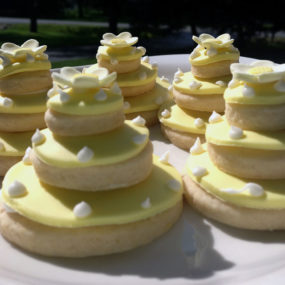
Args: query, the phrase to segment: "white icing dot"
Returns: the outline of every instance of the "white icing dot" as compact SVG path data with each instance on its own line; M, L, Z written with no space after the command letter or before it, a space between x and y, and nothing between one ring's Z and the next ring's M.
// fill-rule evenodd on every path
M164 118L166 118L170 117L170 111L166 109L165 109L161 112L161 116Z
M164 96L160 96L156 98L155 101L156 104L159 105L163 104L165 101L165 97Z
M225 82L221 80L217 81L216 80L215 84L221 86L221 87L226 86L226 82Z
M194 123L195 127L200 128L202 128L205 124L204 120L200 118L196 118L194 121Z
M158 69L158 64L155 62L151 64L152 69Z
M168 87L168 91L171 92L173 91L173 85L171 85Z
M75 217L80 218L84 218L88 216L92 213L92 209L90 205L87 203L83 201L75 205L74 209L73 207L73 212L75 216Z
M78 161L84 163L89 161L93 158L94 154L93 150L86 146L85 146L77 153L77 157Z
M2 61L1 65L4 67L9 66L7 65L11 65L11 62L9 58L3 55L0 55L0 58Z
M37 145L38 144L42 143L45 139L45 135L42 133L41 133L39 129L36 129L36 130L31 139L31 142Z
M208 49L207 50L206 54L210 57L211 57L215 56L218 52L216 51L218 50L212 47L211 47Z
M176 77L180 77L184 75L183 71L179 68L178 68L176 73L173 75Z
M243 130L240 128L235 126L231 126L230 128L229 135L231 139L238 139L242 138L243 134Z
M22 159L23 163L26 165L31 165L32 163L30 156L32 149L31 147L28 147L25 152L25 154Z
M100 89L99 92L96 93L94 97L95 99L96 100L102 102L100 101L105 101L107 99L107 95L105 91L102 89Z
M124 110L126 110L130 108L131 106L129 102L125 101L124 104Z
M222 120L222 116L218 113L214 111L213 111L210 117L209 118L209 123L214 123L218 122Z
M143 117L139 116L138 116L132 120L132 123L138 126L145 126L146 122L146 121Z
M68 102L70 99L70 95L67 93L61 90L59 90L59 97L61 102Z
M0 143L0 151L4 151L5 147L3 143L1 141Z
M169 79L164 76L163 75L160 79L162 79L160 80L168 83L169 83Z
M27 193L27 191L25 185L20 182L16 180L13 182L8 186L7 193L10 197L16 197L21 196Z
M169 164L169 159L170 151L169 150L167 151L160 156L159 161L165 164Z
M175 79L174 77L174 83L179 83L183 81L180 77L176 77Z
M181 189L181 185L180 182L175 179L172 179L168 181L167 186L172 190L176 192L177 192Z
M112 57L111 56L110 61L111 65L117 65L118 64L118 60L116 58Z
M85 106L85 102L81 100L78 104L79 107L84 107Z
M192 169L192 174L196 177L200 177L204 176L207 172L207 169L203 167L199 166L196 167Z
M35 60L34 56L28 53L26 56L26 61L29 62L34 62Z
M202 148L201 142L199 137L198 136L195 142L190 149L190 153L194 155L203 153L204 151L203 146Z
M142 59L142 62L149 63L149 57L148 56L144 56Z
M148 138L146 134L139 134L141 135L137 135L133 137L133 141L136 145L140 145L144 143L145 143L145 142L147 139Z
M142 52L142 55L145 55L146 51L146 49L144 47L140 46L136 48Z
M16 62L12 63L12 66L16 67L20 65L20 62Z
M147 196L146 200L141 203L141 207L145 209L152 207L151 206L150 198L148 197Z
M0 106L7 108L8 108L12 107L13 103L13 100L11 98L5 97L0 96Z
M147 76L146 72L143 72L139 73L139 78L140 80L144 80L148 77Z
M117 95L121 95L122 93L122 92L118 84L117 83L116 81L111 88L111 92Z
M194 80L190 82L189 87L191 90L196 90L200 88L201 88L202 84L201 83Z
M255 93L254 89L246 84L245 84L242 90L242 92L243 96L251 98L252 97L256 94Z
M264 190L263 187L258 184L254 183L248 183L244 186L243 190L245 191L248 190L251 195L254 196L258 197L263 195L264 194Z
M279 92L285 92L285 82L284 80L280 80L274 84L274 89Z
M231 188L224 188L220 190L223 192L225 192L229 194L237 194L243 192L243 190L239 190Z
M232 89L238 86L239 85L239 81L235 79L233 79L228 83L228 87L231 89Z

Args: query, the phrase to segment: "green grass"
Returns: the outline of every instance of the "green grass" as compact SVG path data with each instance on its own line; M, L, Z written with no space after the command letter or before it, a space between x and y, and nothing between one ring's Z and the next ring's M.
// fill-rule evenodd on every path
M66 66L74 66L89 65L97 63L95 58L77 58L79 59L67 60L55 62L52 63L52 68L60 68Z

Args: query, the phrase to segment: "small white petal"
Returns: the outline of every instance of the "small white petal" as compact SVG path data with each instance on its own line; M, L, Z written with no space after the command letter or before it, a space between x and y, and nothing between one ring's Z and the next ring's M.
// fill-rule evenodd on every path
M201 88L202 84L201 83L194 80L190 82L189 87L191 90L196 90Z
M8 186L7 193L10 197L17 197L22 196L27 193L27 191L25 185L20 182L16 180Z
M195 142L190 149L190 153L193 155L200 154L204 152L204 150L201 144L200 138L198 137Z
M122 92L118 84L115 82L111 88L111 92L117 95L121 95L122 93Z
M169 159L170 151L169 150L167 151L160 156L159 161L163 163L164 164L169 164Z
M239 139L243 137L243 130L240 128L233 126L230 127L229 135L231 139Z
M193 59L199 56L201 54L198 52L199 51L195 49L191 52L190 57L192 59Z
M129 102L125 101L124 104L124 110L128 110L131 106Z
M32 148L30 147L28 147L25 152L25 154L22 159L23 163L26 165L31 165L32 163L30 156L31 154Z
M196 118L194 121L194 123L195 127L200 128L202 128L205 124L204 120L200 118Z
M211 57L215 56L218 52L216 51L218 50L213 47L211 47L208 49L207 50L206 54L210 57Z
M164 76L163 75L160 79L165 82L168 83L169 83L169 79Z
M216 80L215 84L220 86L223 87L227 85L226 82L225 82L221 80L217 81Z
M198 166L192 169L192 173L194 176L199 178L200 177L205 176L203 175L207 174L207 169L203 167Z
M58 92L59 90L59 95L60 101L64 103L69 101L70 99L70 95L67 93L59 89Z
M3 55L0 55L0 59L2 60L2 63L1 63L3 67L5 67L11 65L11 62L9 58Z
M89 161L93 158L94 154L93 150L86 146L85 146L77 153L77 157L78 161L84 163Z
M147 196L146 200L141 203L141 207L145 209L152 207L151 206L150 198L148 197Z
M250 98L254 97L255 96L255 92L254 89L246 84L245 84L242 90L243 97L244 96Z
M167 186L172 190L176 192L177 192L181 189L181 185L180 182L175 179L172 179L168 181Z
M11 98L5 97L0 96L0 106L7 108L9 108L13 106L13 100Z
M39 129L36 129L36 130L31 139L31 141L32 143L37 145L38 144L42 143L45 139L45 135L42 133L41 133Z
M96 93L94 97L95 99L96 100L102 102L100 101L104 101L108 98L107 97L106 91L105 93L103 89L100 89L99 92Z
M232 89L238 86L239 85L239 81L235 79L233 79L228 83L228 87L231 89Z
M138 126L145 126L146 122L146 121L143 117L139 116L138 116L132 120L132 123Z
M161 116L164 118L166 118L170 117L170 111L166 109L165 109L161 112Z
M145 142L147 139L148 138L146 134L141 134L139 135L135 135L137 136L133 137L133 141L136 145L140 145L144 143L145 143Z
M151 64L152 69L158 69L158 64L155 62Z
M142 62L149 63L149 57L148 56L144 56L142 59Z
M263 187L258 184L254 183L248 183L244 186L243 190L245 191L248 190L251 195L254 196L258 197L263 195L264 194L264 190Z
M140 46L136 48L142 52L142 55L145 55L146 51L146 49L144 47Z
M56 83L54 82L53 81L53 86L52 88L48 90L47 96L50 98L57 94L59 92L58 89L59 89Z
M274 89L279 92L285 92L285 82L284 80L280 80L274 84Z
M73 212L75 216L75 217L80 218L84 218L88 216L92 213L92 209L90 205L87 203L83 201L79 203L73 208Z
M146 72L143 72L139 73L139 78L140 80L144 80L148 77L147 76Z
M221 121L222 121L222 116L216 112L214 110L209 118L209 123L215 123Z

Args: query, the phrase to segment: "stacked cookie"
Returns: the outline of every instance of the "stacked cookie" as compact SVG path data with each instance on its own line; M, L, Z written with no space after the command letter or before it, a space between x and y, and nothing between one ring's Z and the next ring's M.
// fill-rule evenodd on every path
M50 73L51 64L48 60L48 56L44 53L47 47L45 45L40 46L36 40L31 39L19 46L12 43L5 43L1 46L0 53L0 176L4 175L9 168L23 157L25 153L25 149L30 145L30 138L36 128L45 128L44 113L46 109L46 96L48 91L52 85L52 81Z
M165 233L178 219L182 210L182 181L178 172L168 163L166 154L160 159L152 155L152 145L149 139L149 132L142 117L138 117L130 121L124 120L123 98L119 86L114 82L117 73L109 74L107 69L92 66L80 72L73 68L64 68L58 73L53 73L54 87L49 93L48 108L45 118L49 128L41 131L36 131L32 138L33 150L26 159L18 163L9 170L4 178L2 192L2 202L0 208L0 226L2 235L11 242L26 250L48 256L80 257L109 254L128 250L147 243Z
M197 209L209 217L233 226L247 229L270 230L285 229L285 194L284 190L285 180L285 135L284 128L285 80L285 64L279 65L269 61L258 61L251 64L232 64L231 69L233 76L233 80L225 92L225 98L226 106L225 117L221 117L214 123L208 125L206 132L207 147L197 143L191 150L191 155L187 163L187 174L184 179L188 201Z
M188 149L195 141L198 137L203 143L207 120L213 121L218 116L216 112L224 112L224 103L223 94L229 81L231 80L230 69L230 65L239 60L239 51L233 45L233 41L228 33L215 38L207 34L203 34L198 37L193 36L193 39L198 45L190 55L191 71L185 73L180 69L175 73L172 90L174 101L161 106L159 113L162 131L171 142L181 148ZM212 111L216 111L211 115Z
M156 63L151 64L148 57L144 56L146 52L145 47L132 47L138 41L138 37L134 37L128 32L124 32L117 35L117 36L111 33L104 34L101 43L103 45L98 48L97 56L98 66L107 68L111 72L115 71L118 73L117 82L122 91L125 102L125 112L127 119L132 119L140 115L146 120L146 124L148 127L157 123L157 112L161 104L168 99L168 91L169 83L168 79L164 77L160 78L157 77L157 73L158 67Z

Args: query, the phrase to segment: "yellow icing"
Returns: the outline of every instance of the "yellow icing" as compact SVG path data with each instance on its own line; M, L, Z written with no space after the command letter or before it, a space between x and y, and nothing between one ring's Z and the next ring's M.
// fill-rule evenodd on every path
M248 74L249 73L253 75L257 75L265 73L269 73L273 72L273 69L271 67L265 66L257 66L255 67L254 67L248 70Z
M182 132L200 134L205 134L206 127L208 119L210 115L209 113L205 112L192 111L185 109L183 109L178 106L172 101L171 101L162 105L160 109L158 114L160 122L164 125L171 128ZM196 118L200 118L204 120L205 124L206 125L199 128L195 126L194 122ZM166 109L170 111L170 116L166 118L164 118L161 114L161 112Z
M217 145L238 147L258 149L271 150L285 150L285 132L258 132L243 130L243 137L240 139L231 139L229 135L230 127L224 117L223 121L211 124L208 124L206 131L206 138L207 142L212 143Z
M212 194L222 200L237 206L261 209L285 209L285 192L284 190L285 180L248 180L243 178L239 178L225 173L218 169L211 161L206 151L204 153L197 155L191 155L187 160L186 167L187 173L193 181L202 186L204 190ZM252 196L248 191L236 194L231 194L220 190L231 188L240 191L246 184L251 182L256 183L263 187L264 191L264 195L257 197ZM195 177L192 173L192 170L198 166L203 167L207 169L207 174L200 178Z
M228 83L231 79L231 76L220 77L216 78L205 79L194 77L191 72L186 72L180 77L182 81L177 83L173 82L173 84L174 88L182 93L186 94L197 95L202 95L219 94L223 94L226 88ZM191 89L190 90L189 85L193 80L197 82L202 84L202 86L198 89ZM223 81L227 84L224 86L219 86L219 85L215 83L218 81Z
M94 98L95 94L99 92L99 89L93 90L78 90L70 88L63 91L70 95L70 100L66 102L61 102L59 93L49 99L47 103L47 107L57 112L62 113L73 115L99 115L116 111L122 108L123 104L123 97L119 94L114 94L108 89L103 89L107 95L107 99L103 101L98 101Z
M201 65L205 65L221 61L229 60L234 61L238 61L239 59L240 54L238 50L234 51L230 51L227 49L219 49L217 54L214 56L209 57L206 53L207 51L206 49L202 49L200 50L196 50L196 51L198 54L198 56L192 59L193 58L189 57L190 64L197 66Z
M31 145L31 138L34 132L21 132L17 133L17 132L13 133L1 132L0 135L0 141L3 145L4 146L0 151L0 156L23 156L25 153L26 148Z
M51 67L51 63L47 60L39 61L37 60L33 62L16 62L11 65L3 67L4 66L0 65L0 69L2 67L0 70L0 78L22 72L27 72L45 70L49 70Z
M168 88L170 84L161 80L161 79L157 78L155 87L152 90L145 93L139 96L132 96L124 99L130 104L130 108L126 109L125 112L127 114L137 112L149 111L156 110L158 109L160 105L156 103L156 99L160 97L161 97L165 100L167 100L168 96Z
M145 127L137 126L130 121L126 120L123 126L111 132L93 135L76 137L72 137L56 136L48 129L40 131L45 135L46 139L40 144L32 146L33 148L39 158L46 163L50 165L65 168L71 168L104 165L113 164L121 162L131 158L139 154L144 149L148 142L149 130ZM84 163L79 162L77 158L77 154L85 145L95 152L93 158ZM133 138L139 135L146 135L146 138L144 142L138 145L133 142Z
M247 83L247 85L253 88L255 95L251 97L244 96L242 92L244 87L244 83L240 83L239 85L234 88L227 88L224 94L224 98L227 103L245 104L252 105L272 105L281 104L285 103L285 92L282 93L275 90L274 85L277 82L269 83L255 84L251 83Z
M129 61L138 59L142 57L144 55L143 54L142 50L136 48L134 53L134 47L114 48L106 46L100 46L98 49L98 54L105 60L109 60L112 58L113 58L119 61Z
M102 191L94 192L69 190L58 188L41 183L37 177L32 166L25 165L21 162L12 167L5 176L3 183L2 197L3 201L19 213L24 216L39 223L56 227L77 227L122 224L129 223L149 218L169 209L182 199L182 182L179 173L172 166L159 162L157 157L154 157L154 164L153 169L149 177L144 181L134 186L108 191ZM28 194L17 198L10 198L6 193L7 188L15 179L26 186ZM73 213L74 206L82 201L86 201L91 207L92 211L91 215L85 218L76 218ZM173 179L179 181L181 186L180 190L176 191L171 190L167 185L168 181ZM151 208L142 208L140 204L148 198L150 198Z
M32 94L16 96L4 96L10 98L13 100L13 105L10 107L5 107L1 105L0 106L0 113L22 114L41 113L45 112L46 110L47 92L43 92L39 94Z

